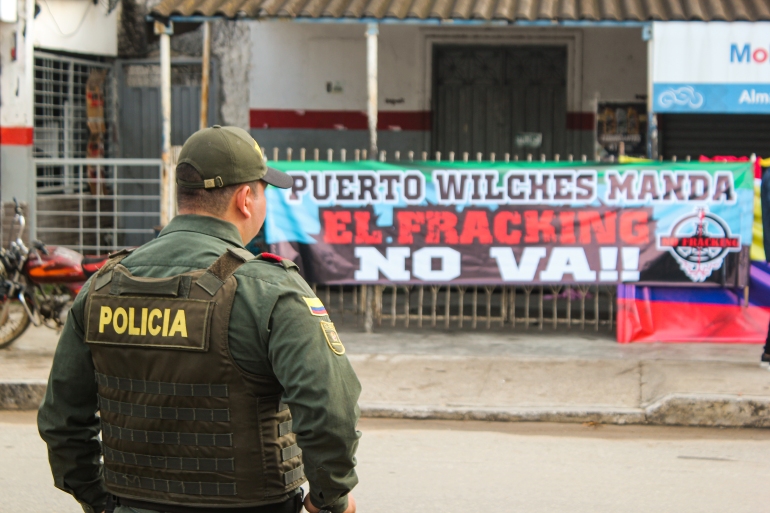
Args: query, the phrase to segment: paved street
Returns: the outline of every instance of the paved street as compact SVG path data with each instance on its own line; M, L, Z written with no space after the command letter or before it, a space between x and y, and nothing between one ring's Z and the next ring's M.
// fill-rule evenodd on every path
M435 512L458 513L493 511L534 513L661 512L735 513L768 511L767 478L770 467L770 431L627 426L593 426L562 424L413 421L363 419L359 427L364 433L359 452L360 485L355 492L361 513L412 512ZM44 447L36 432L34 412L0 412L0 498L0 511L76 513L81 509L67 495L52 488Z

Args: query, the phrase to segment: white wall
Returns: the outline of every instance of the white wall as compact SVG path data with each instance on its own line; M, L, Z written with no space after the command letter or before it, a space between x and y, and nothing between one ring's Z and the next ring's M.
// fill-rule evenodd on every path
M25 0L18 0L18 23L0 23L0 97L2 101L0 108L0 127L32 127L33 123L31 106L33 86L26 81L31 77L25 74L25 39L24 35L25 15ZM16 59L12 59L12 50L15 46L16 50Z
M595 111L595 101L631 101L638 100L635 95L647 95L647 43L642 40L641 28L592 28L583 30L583 111Z
M108 15L102 3L95 5L89 0L48 0L40 3L41 11L32 23L32 42L37 49L57 50L94 55L117 56L117 30L120 7ZM0 23L0 97L2 101L0 108L0 127L32 127L34 123L31 106L33 86L25 81L29 78L25 73L25 0L18 0L19 23ZM16 60L11 59L11 49L16 45Z
M366 110L366 48L364 24L323 24L272 22L251 23L252 59L250 86L250 108L258 109ZM415 27L381 26L379 42L379 72L380 110L419 110L423 108L423 95L420 89L423 71L419 32ZM342 92L327 93L327 82L341 86ZM386 99L396 100L403 97L404 103L386 104Z
M642 40L640 28L528 29L524 28L443 30L434 28L405 25L381 25L379 43L379 101L381 110L415 111L430 110L430 80L428 39L438 34L453 34L450 39L459 42L468 41L474 34L497 37L504 42L507 37L532 38L565 37L568 33L579 43L582 39L582 50L576 50L582 72L576 74L570 95L577 94L569 109L593 112L597 98L607 100L634 100L636 94L646 94L646 43ZM251 26L252 58L250 81L250 109L366 110L365 40L363 24L327 24L268 22L252 22ZM326 90L327 82L342 85L342 92L329 94ZM392 104L387 99L404 102Z
M30 139L33 125L33 75L28 64L24 33L26 17L26 0L18 0L18 23L0 23L0 93L2 100L0 107L0 126L4 130L0 141L0 201L7 202L15 198L33 205L34 195L33 191L34 169L32 163L32 148ZM12 49L16 47L16 59L12 59Z
M0 28L0 64L2 71L0 75L0 96L2 100L2 106L0 106L0 125L4 127L9 126L32 126L34 122L30 118L31 109L26 108L30 96L26 94L24 68L24 39L15 24L1 23ZM14 44L16 44L16 60L12 60L11 53Z
M89 0L48 0L39 3L41 11L35 19L34 44L36 48L117 57L117 42L118 22L120 14L120 5L109 14L103 2L94 3Z
M418 110L430 110L430 104L429 95L424 83L426 61L424 52L425 46L422 32L410 26L393 26L385 25L380 27L379 54L380 63L379 74L379 87L380 109L385 110L413 111ZM405 103L387 103L388 99L395 100L403 99Z

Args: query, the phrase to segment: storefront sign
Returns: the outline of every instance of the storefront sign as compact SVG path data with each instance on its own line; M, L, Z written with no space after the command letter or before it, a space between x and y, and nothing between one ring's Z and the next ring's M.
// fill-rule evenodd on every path
M654 112L707 113L770 113L770 22L705 23L691 22L654 22L653 27L653 108Z
M753 173L751 164L681 164L601 166L578 163L474 163L417 163L401 166L366 161L353 163L278 162L273 165L295 177L292 190L269 189L266 237L273 251L298 262L309 282L333 284L380 283L519 284L548 283L668 283L742 286L746 278L753 217Z

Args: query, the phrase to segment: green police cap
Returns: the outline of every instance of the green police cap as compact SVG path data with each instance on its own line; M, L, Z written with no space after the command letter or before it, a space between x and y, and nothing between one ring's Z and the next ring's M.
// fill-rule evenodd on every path
M293 183L292 177L278 170L267 167L262 150L248 132L238 127L213 125L213 127L203 129L193 134L185 143L180 153L178 163L187 163L194 167L204 180L197 182L177 179L177 184L182 187L191 188L215 188L261 180L280 188L290 188Z

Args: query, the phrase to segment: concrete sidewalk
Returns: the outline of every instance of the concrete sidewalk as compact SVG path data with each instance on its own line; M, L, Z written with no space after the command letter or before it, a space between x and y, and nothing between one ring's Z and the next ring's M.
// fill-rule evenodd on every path
M770 427L770 372L759 367L760 345L656 344L618 345L610 336L589 331L578 333L555 333L549 330L447 332L414 329L410 331L383 331L371 334L340 330L350 359L363 384L361 405L364 416L378 417L655 424L713 426ZM0 351L0 409L34 409L42 396L57 337L51 330L31 328L10 350Z

